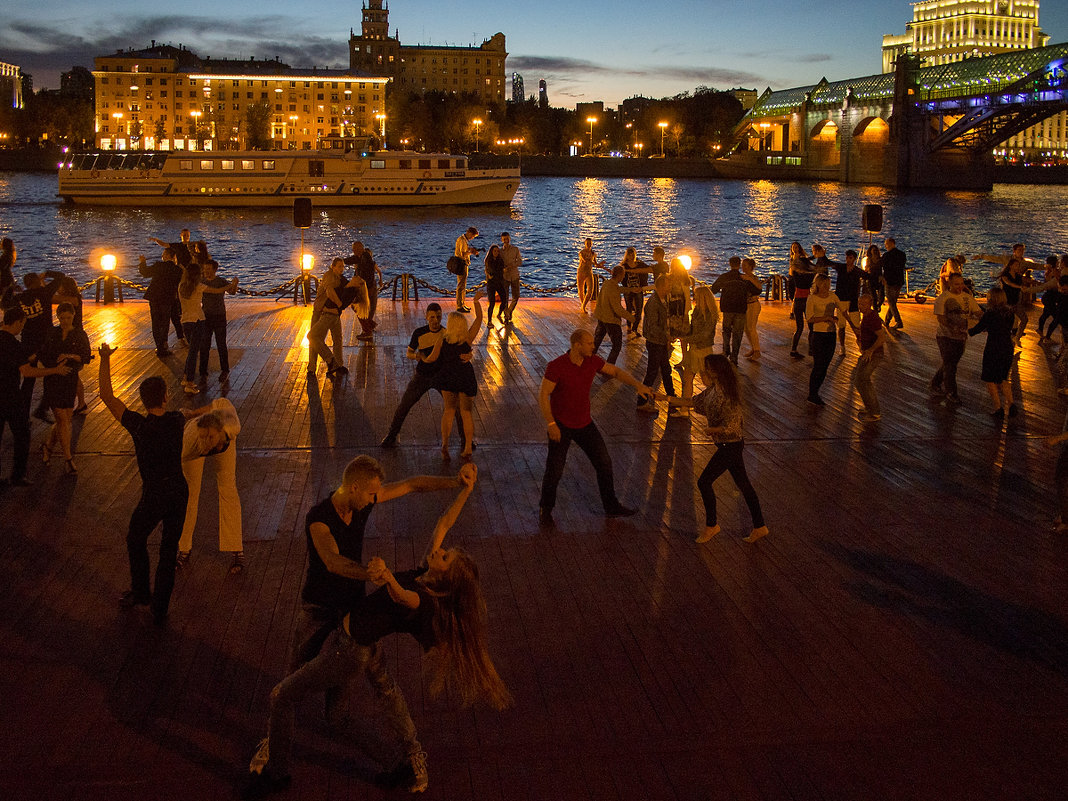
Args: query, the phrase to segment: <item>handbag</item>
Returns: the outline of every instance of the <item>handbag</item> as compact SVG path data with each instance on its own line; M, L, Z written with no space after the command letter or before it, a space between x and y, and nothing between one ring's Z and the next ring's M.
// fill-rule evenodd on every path
M466 265L463 259L454 255L449 258L447 264L447 269L449 273L459 276L464 274L466 270Z

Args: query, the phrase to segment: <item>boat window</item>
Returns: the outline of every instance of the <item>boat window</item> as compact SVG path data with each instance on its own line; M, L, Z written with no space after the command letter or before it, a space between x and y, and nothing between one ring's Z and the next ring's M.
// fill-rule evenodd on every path
M229 170L231 171L235 169L235 162L232 160L222 160L220 164L222 170Z
M255 170L255 164L254 160L242 160L241 165L242 170Z
M125 155L112 155L109 160L107 166L108 169L120 169L125 158Z
M262 168L265 170L275 170L275 160L264 160L262 163Z
M210 171L214 169L214 161L209 159L200 161L200 170L205 171Z
M91 170L97 158L95 154L83 154L85 155L76 156L72 164L72 168L76 170Z
M370 165L371 169L384 169L386 165L385 160L371 160Z
M419 159L419 169L424 170L429 170L431 167L431 161L428 159Z
M136 154L131 154L126 156L123 162L122 168L125 170L136 170L139 166L140 156Z
M325 162L321 160L308 160L308 173L309 177L323 177L324 173Z
M409 159L403 159L399 161L399 169L412 169L412 161Z
M448 169L450 166L450 161L447 159L438 160L438 169Z
M185 171L191 171L193 168L193 163L191 159L184 159L179 161L180 170Z

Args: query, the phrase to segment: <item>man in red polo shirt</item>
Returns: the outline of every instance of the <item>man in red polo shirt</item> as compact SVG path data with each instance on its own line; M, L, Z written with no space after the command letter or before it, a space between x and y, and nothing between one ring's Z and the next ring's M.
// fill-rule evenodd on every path
M540 501L540 523L546 526L553 526L552 511L555 505L557 486L562 476L568 450L572 440L583 450L594 466L605 515L609 517L633 516L637 510L626 507L616 497L611 459L603 438L592 419L590 403L590 393L595 375L599 372L627 383L646 399L651 399L652 391L626 371L606 362L594 353L594 337L589 331L577 330L571 334L569 351L548 364L540 389L539 406L546 424L549 439L548 453Z

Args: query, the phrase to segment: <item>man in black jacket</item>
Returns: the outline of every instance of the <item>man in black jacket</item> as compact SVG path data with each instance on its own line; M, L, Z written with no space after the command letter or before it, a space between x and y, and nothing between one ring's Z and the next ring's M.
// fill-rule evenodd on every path
M721 294L720 305L723 345L723 353L737 366L742 337L745 329L749 297L759 295L760 289L750 281L743 277L740 271L741 259L735 255L729 258L730 270L717 278L711 286L710 291Z
M139 257L139 275L151 279L144 296L149 303L153 339L156 346L156 353L159 358L164 358L172 354L168 347L169 324L173 321L179 341L183 336L180 319L173 319L172 310L177 300L177 289L182 276L182 270L177 263L174 250L168 246L162 252L161 260L148 265L144 256Z

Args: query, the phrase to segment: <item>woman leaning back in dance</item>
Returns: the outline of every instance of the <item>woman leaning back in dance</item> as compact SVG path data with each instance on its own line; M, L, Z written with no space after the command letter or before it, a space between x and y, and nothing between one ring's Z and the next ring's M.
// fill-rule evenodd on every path
M262 741L250 766L250 780L243 797L258 798L283 789L290 784L290 754L296 702L306 695L344 686L355 676L364 675L386 703L385 717L404 744L404 756L393 769L377 776L378 783L421 793L428 785L426 759L402 693L381 664L378 641L391 633L410 634L431 658L433 673L430 688L435 695L450 687L458 693L465 707L480 699L499 711L510 704L511 698L492 661L487 648L487 615L477 568L471 557L459 548L442 548L443 540L460 513L477 480L477 470L472 463L460 469L463 486L456 499L438 520L420 568L394 575L378 557L368 561L368 574L379 589L358 603L327 640L317 657L283 680L272 690L268 737Z
M719 533L714 482L724 471L729 471L746 502L752 518L752 532L743 539L752 544L769 533L764 521L758 497L748 477L743 460L744 444L742 402L737 374L727 355L711 354L705 357L701 377L707 388L691 400L662 396L671 405L691 406L707 418L708 426L707 432L713 439L716 449L697 481L706 512L706 528L695 540L699 543L706 543Z

